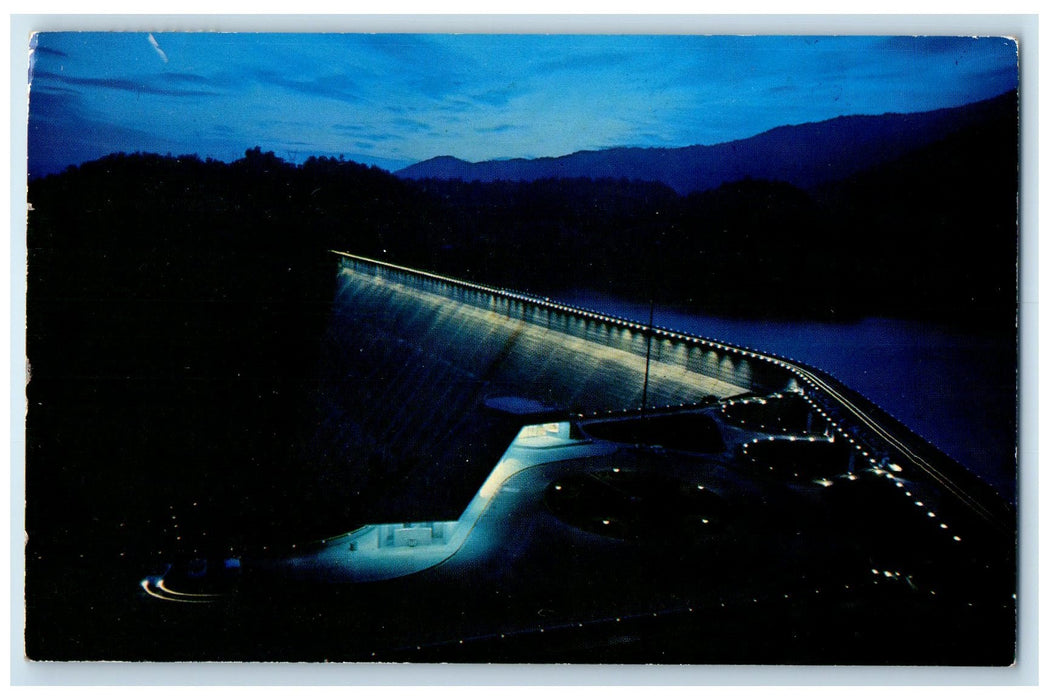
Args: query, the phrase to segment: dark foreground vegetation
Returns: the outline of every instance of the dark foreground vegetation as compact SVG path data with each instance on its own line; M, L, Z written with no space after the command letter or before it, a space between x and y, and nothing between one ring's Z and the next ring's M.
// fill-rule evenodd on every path
M77 647L76 625L116 624L123 611L95 604L154 558L211 556L329 533L353 526L353 504L325 501L326 466L310 442L322 410L311 398L321 375L322 341L334 288L335 261L326 251L339 249L544 294L582 287L719 314L845 318L874 314L928 318L995 332L1012 333L1016 307L1016 115L1007 113L896 162L814 192L770 181L746 180L683 197L660 184L611 180L551 180L528 183L405 182L383 171L341 160L314 158L295 166L257 148L230 165L193 156L114 155L29 183L27 334L29 372L26 453L27 605L30 652L47 655L50 638L65 626L67 658L90 658L92 649ZM90 604L74 604L70 571L75 571Z

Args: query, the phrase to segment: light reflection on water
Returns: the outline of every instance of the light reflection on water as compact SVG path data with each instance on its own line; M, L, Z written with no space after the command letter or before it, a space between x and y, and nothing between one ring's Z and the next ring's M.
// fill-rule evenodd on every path
M1017 407L1015 338L973 335L919 321L869 318L850 323L835 323L733 319L697 315L656 306L654 325L705 336L789 357L823 369L868 398L995 487L1004 496L1016 502L1016 413ZM579 290L562 295L560 301L630 318L648 318L649 306Z

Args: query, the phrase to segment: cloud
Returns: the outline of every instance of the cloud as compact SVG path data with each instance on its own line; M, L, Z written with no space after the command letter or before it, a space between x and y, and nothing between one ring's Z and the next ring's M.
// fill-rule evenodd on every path
M373 145L376 143L390 141L399 137L395 135L386 133L373 133L363 136L359 136L358 138Z
M169 73L159 74L163 80L174 83L196 84L203 85L214 86L220 84L216 80L199 75L190 73Z
M70 164L88 161L116 152L183 152L196 150L195 148L165 137L152 131L129 127L87 117L74 110L61 119L31 118L27 141L28 151L28 174L32 178L61 171ZM38 109L48 109L42 105L38 105Z
M32 92L33 98L43 93L54 95L64 94L69 95L80 95L81 92L72 88L49 85L41 85L37 84L32 86Z
M41 90L35 88L30 92L29 109L29 120L31 124L42 121L51 123L68 117L79 118L81 107L79 92L62 88Z
M998 81L1002 83L1008 89L1016 86L1018 81L1019 75L1018 67L1013 65L1008 66L989 66L975 72L974 77L981 80Z
M358 123L347 124L337 123L331 125L331 128L336 131L357 134L367 131L369 129L365 125Z
M505 133L520 128L520 127L510 124L503 123L495 126L487 127L479 127L476 131L480 133Z
M511 84L504 87L490 89L483 92L471 95L471 99L480 103L495 107L500 107L508 105L513 98L526 94L526 91L515 84Z
M136 80L121 78L90 78L76 77L44 71L37 71L34 75L34 79L52 80L64 84L88 87L96 87L139 94L148 94L178 97L216 96L221 93L205 90L191 90L165 87L149 83L145 78Z
M400 117L390 120L391 125L412 131L427 131L431 129L432 123L426 122L416 119L404 117Z
M62 51L44 46L34 45L32 49L34 53L43 55L61 58L69 58L68 54Z
M351 103L358 103L362 101L361 91L358 85L347 76L338 74L327 75L304 79L300 78L291 78L279 73L269 70L254 71L254 78L261 83L309 96L316 97Z

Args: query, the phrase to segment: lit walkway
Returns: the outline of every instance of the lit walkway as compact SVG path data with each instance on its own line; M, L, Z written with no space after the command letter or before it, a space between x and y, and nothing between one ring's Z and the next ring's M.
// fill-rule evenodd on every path
M457 554L468 540L486 543L493 535L483 516L491 503L507 480L527 469L549 463L582 457L612 454L617 448L612 445L568 438L568 423L556 423L543 426L527 426L522 429L457 521L401 523L367 525L344 535L326 540L318 551L280 561L275 566L298 578L359 582L385 580L416 573L439 565Z

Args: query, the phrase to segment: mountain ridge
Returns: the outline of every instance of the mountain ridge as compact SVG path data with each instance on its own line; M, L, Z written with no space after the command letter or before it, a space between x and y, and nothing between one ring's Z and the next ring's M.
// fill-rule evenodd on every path
M393 172L403 179L460 179L466 181L531 181L548 178L622 178L662 182L681 194L707 190L747 177L782 181L809 190L892 160L994 116L1004 109L1016 109L1016 90L989 99L961 106L914 113L889 112L879 115L845 115L818 122L778 126L750 137L711 145L696 145L670 148L629 146L577 151L566 155L469 162L450 155L437 156Z

